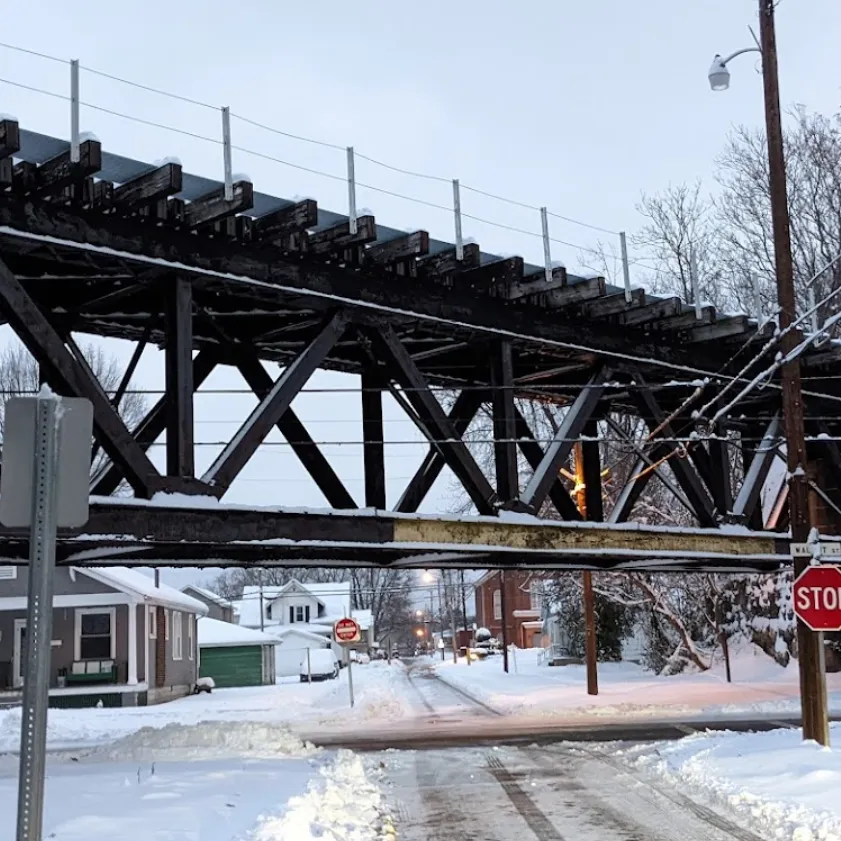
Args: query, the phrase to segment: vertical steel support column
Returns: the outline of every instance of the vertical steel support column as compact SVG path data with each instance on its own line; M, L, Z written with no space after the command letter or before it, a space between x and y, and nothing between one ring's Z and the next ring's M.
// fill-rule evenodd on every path
M363 440L363 454L365 493L365 507L384 510L387 504L385 463L384 456L384 436L382 394L382 382L376 373L364 370L361 377L362 424Z
M586 522L601 522L604 518L601 477L600 443L596 440L589 440L576 445L575 458L577 498L580 511ZM587 671L587 688L590 695L598 695L598 633L595 600L592 577L592 572L586 570L582 575L585 622L585 648ZM587 435L593 438L598 438L598 427L596 422L589 422L586 428Z
M492 397L495 463L496 472L497 496L503 504L519 499L519 480L517 460L517 444L512 347L510 341L503 340L495 343L492 353Z
M53 618L53 597L57 525L57 479L59 399L55 397L38 399L35 438L35 458L28 580L28 598L25 666L22 711L17 827L16 841L42 841L42 830L52 630Z
M190 478L195 476L194 439L193 374L192 289L190 279L177 275L166 279L166 315L167 337L165 352L165 379L167 396L166 413L166 450L167 476Z
M500 599L500 604L502 617L501 622L501 631L503 651L503 665L505 673L509 673L509 656L508 647L509 643L507 621L507 603L505 587L506 587L505 574L504 570L499 570Z

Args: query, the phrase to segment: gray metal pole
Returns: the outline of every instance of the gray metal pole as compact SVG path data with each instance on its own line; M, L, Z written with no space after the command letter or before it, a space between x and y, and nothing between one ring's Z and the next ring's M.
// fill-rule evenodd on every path
M26 635L27 640L24 676L17 827L16 841L42 841L42 833L47 727L53 610L53 594L57 525L57 475L59 398L45 397L38 400L35 436L35 456L28 584L28 601Z

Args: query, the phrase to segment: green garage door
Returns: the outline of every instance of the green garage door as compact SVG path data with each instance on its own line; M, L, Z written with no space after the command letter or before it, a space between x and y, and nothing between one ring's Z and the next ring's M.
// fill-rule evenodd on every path
M216 687L222 688L227 687L254 686L262 685L262 645L249 646L206 648L201 648L199 677L212 677Z

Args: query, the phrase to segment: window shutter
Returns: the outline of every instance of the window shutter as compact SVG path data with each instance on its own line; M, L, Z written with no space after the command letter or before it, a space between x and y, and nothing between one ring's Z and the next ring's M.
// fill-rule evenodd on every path
M289 610L289 620L290 624L294 624L295 620L294 610L294 606L290 605Z
M310 607L308 604L305 608L305 622L308 623L310 622Z

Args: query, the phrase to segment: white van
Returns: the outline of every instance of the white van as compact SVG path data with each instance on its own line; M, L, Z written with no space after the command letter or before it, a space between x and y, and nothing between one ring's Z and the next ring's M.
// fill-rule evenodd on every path
M312 681L318 681L338 678L339 670L332 649L310 649L308 659L305 655L300 664L300 682L308 682L311 676Z

